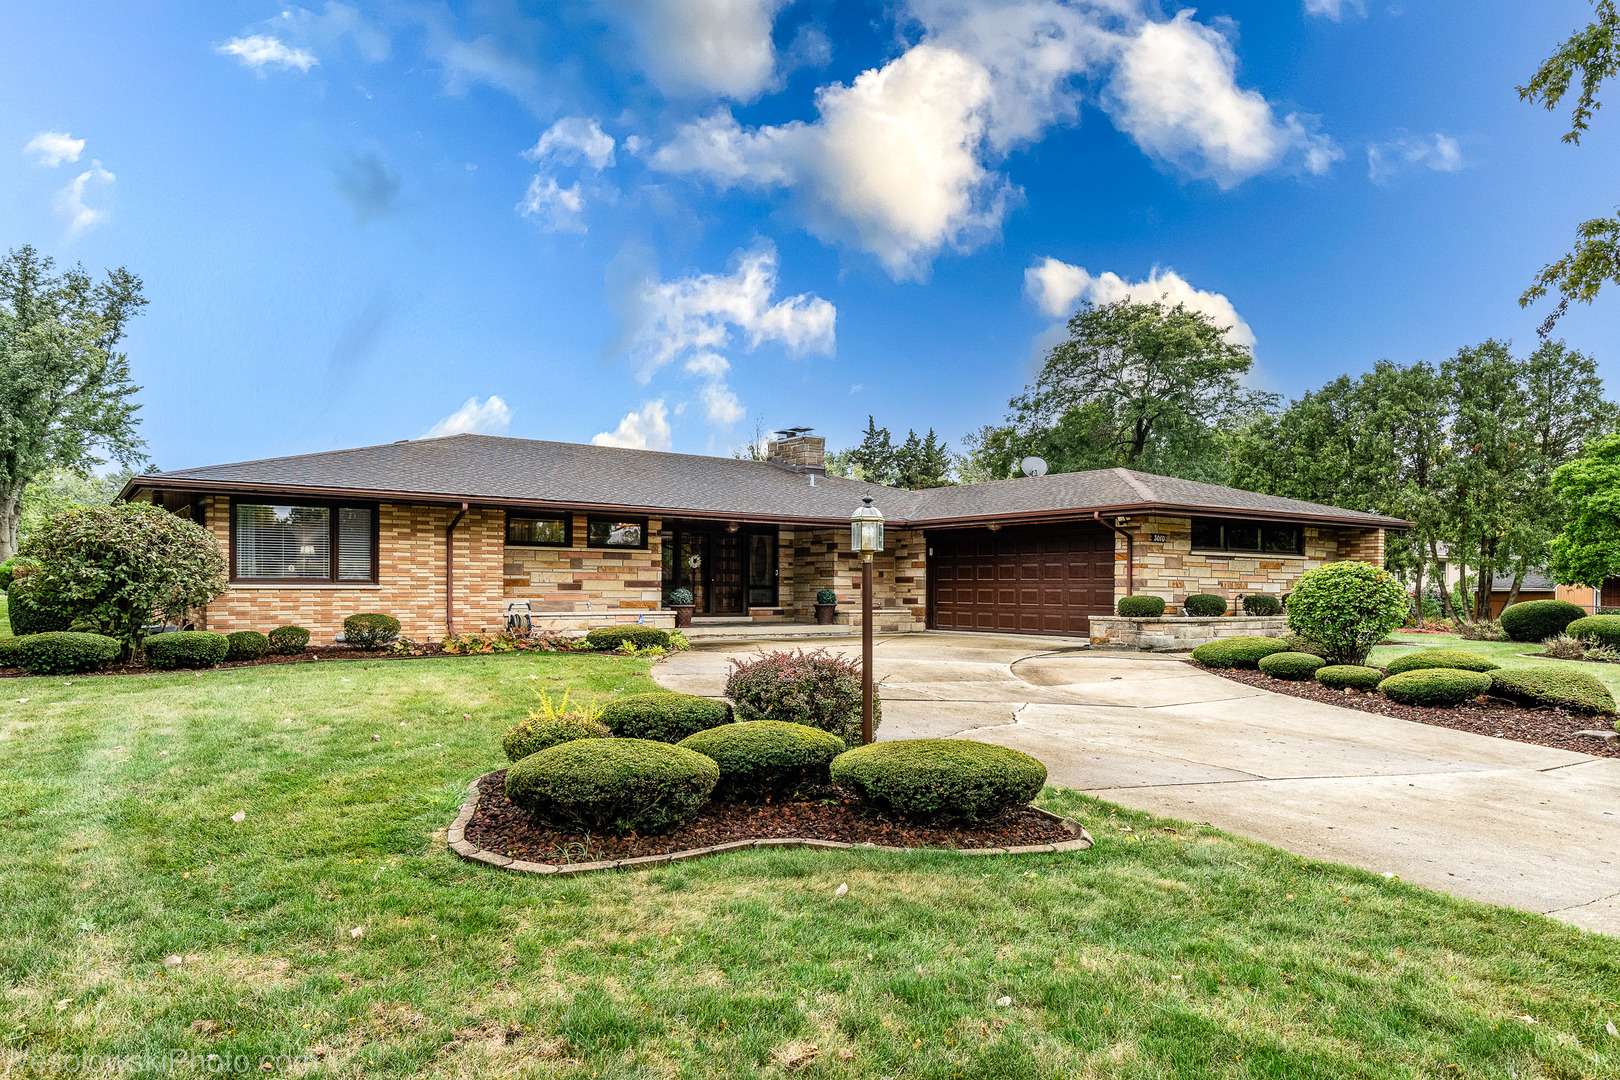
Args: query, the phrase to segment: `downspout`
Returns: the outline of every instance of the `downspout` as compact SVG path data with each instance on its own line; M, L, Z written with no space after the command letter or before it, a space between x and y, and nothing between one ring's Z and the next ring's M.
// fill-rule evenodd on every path
M1126 539L1127 551L1127 571L1126 594L1130 595L1134 587L1134 537L1132 533L1115 525L1112 521L1104 520L1099 512L1094 511L1093 518L1099 523L1109 528Z
M467 512L468 504L463 502L459 510L446 528L446 613L447 637L455 636L453 605L454 590L453 573L453 530Z

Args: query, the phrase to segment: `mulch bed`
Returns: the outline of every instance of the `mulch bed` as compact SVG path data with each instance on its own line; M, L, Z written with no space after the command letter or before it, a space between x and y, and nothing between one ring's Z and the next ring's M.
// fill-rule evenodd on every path
M1448 709L1402 706L1375 692L1334 691L1312 681L1277 680L1253 670L1205 668L1195 663L1191 665L1231 680L1278 693L1365 712L1595 756L1620 757L1620 748L1615 742L1574 734L1583 730L1612 730L1614 719L1565 711L1557 709L1532 709L1488 696L1474 704Z
M898 847L983 848L1061 843L1076 838L1060 823L1025 807L971 827L930 826L889 818L860 806L845 793L832 788L780 804L710 803L692 820L656 836L599 836L540 824L505 798L503 769L483 777L477 808L463 831L466 839L481 848L526 861L556 865L666 854L740 840L780 838L815 839Z

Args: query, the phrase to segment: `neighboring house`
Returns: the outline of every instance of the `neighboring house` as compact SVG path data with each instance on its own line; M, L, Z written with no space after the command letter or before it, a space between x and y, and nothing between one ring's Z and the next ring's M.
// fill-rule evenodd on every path
M1557 599L1574 603L1590 613L1594 613L1601 607L1620 607L1620 579L1610 579L1600 588L1556 584L1546 573L1537 571L1527 573L1521 585L1516 602L1545 599ZM1499 617L1508 600L1513 584L1513 575L1497 575L1493 577L1490 601L1492 618Z
M400 617L406 635L419 639L501 629L508 603L527 602L543 624L571 630L618 622L674 623L664 599L678 586L694 591L698 617L811 622L817 589L837 591L840 622L859 625L860 561L848 549L848 517L868 494L888 520L886 550L875 560L874 627L883 631L937 629L1088 635L1090 616L1112 613L1116 597L1131 592L1161 594L1174 608L1190 593L1285 592L1306 569L1339 560L1383 561L1384 530L1405 528L1401 520L1118 468L910 491L824 475L824 439L795 432L769 443L768 460L754 461L474 435L464 435L143 475L129 481L122 498L156 503L205 524L229 555L231 588L204 613L207 627L220 631L298 624L331 641L347 614L376 610Z

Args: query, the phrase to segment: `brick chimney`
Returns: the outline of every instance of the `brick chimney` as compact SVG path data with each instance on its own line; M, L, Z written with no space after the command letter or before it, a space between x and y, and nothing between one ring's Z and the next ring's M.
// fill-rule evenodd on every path
M807 473L825 476L825 439L811 434L812 428L793 428L775 432L767 447L767 460L790 466Z

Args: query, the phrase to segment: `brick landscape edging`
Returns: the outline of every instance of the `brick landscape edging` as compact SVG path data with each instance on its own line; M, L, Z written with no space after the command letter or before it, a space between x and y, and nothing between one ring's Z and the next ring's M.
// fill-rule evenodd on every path
M1077 822L1038 807L1030 807L1038 813L1061 824L1076 837L1071 840L1050 844L968 849L911 848L839 842L807 838L774 838L737 841L658 855L570 864L560 866L513 859L479 847L465 838L465 829L475 813L482 783L489 773L469 782L466 798L460 812L447 831L448 847L462 858L520 872L547 875L568 875L618 869L636 869L752 848L808 848L894 852L951 850L963 855L1016 855L1085 850L1093 846L1094 840Z

